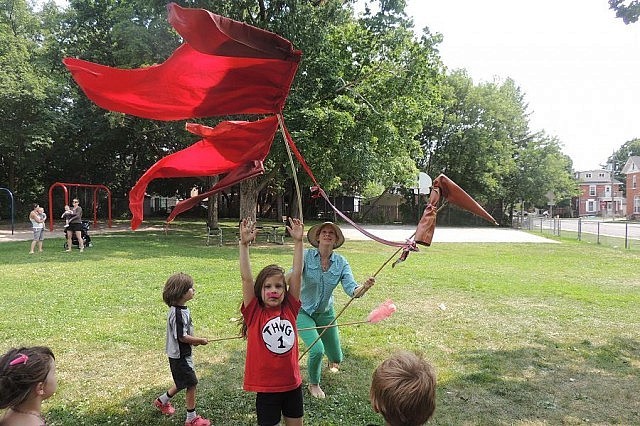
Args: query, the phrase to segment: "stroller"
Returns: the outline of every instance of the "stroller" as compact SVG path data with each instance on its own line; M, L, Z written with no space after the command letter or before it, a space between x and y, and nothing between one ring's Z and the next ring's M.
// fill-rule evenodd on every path
M91 238L89 234L90 222L88 221L82 221L81 237L83 241L85 247L92 247ZM78 238L74 232L72 235L72 245L79 248ZM64 249L68 249L68 242L65 238ZM66 232L69 225L65 226L63 231L66 238Z

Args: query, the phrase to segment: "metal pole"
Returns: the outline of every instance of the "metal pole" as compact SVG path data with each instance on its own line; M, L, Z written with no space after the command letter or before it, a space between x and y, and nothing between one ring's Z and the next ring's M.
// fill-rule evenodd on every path
M630 248L630 242L628 236L628 222L626 222L625 225L625 248L628 249Z
M578 241L581 241L581 232L582 218L578 218Z

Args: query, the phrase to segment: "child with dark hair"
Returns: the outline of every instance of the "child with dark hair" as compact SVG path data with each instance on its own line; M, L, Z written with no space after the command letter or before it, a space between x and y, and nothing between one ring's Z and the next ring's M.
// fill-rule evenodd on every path
M154 401L154 405L162 414L172 415L176 412L169 400L181 390L186 388L186 405L187 411L185 426L210 426L210 421L196 414L196 386L198 382L194 368L192 356L192 346L208 344L207 338L194 337L194 329L190 312L186 304L189 300L193 299L195 291L193 278L187 274L177 273L170 276L166 282L163 291L163 300L170 308L167 317L166 344L166 350L174 383L172 387Z
M1 426L40 426L46 424L41 412L42 402L54 394L57 388L57 381L55 369L55 358L50 348L41 346L13 348L0 357L0 409L7 409L0 421Z
M304 226L299 219L290 219L287 229L294 240L293 268L290 276L288 290L284 270L276 265L269 265L262 269L254 282L249 257L249 243L255 239L256 232L255 223L249 219L243 219L240 225L239 252L243 299L241 310L244 320L242 334L247 340L247 349L244 378L244 390L256 393L256 408L258 425L270 426L279 425L283 416L286 425L293 426L303 425L303 409L302 382L298 361L298 344L296 318L300 308L300 289L302 269L303 237Z
M435 411L435 400L436 376L433 367L425 360L415 353L406 351L399 351L381 363L374 371L370 391L371 404L375 412L379 413L384 417L386 426L416 426L425 424Z

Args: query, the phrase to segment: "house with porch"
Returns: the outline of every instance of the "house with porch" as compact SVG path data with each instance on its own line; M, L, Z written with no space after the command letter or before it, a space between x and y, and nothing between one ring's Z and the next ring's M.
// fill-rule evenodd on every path
M624 166L621 172L626 175L626 214L628 219L640 219L640 156L630 156Z
M615 179L610 170L600 169L591 170L576 172L575 177L578 182L580 190L580 195L574 199L574 207L579 217L585 216L620 217L626 215L626 200L621 191L623 183Z

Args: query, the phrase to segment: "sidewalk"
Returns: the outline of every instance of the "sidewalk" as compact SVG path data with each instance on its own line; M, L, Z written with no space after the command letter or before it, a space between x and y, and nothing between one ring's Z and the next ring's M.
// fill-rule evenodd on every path
M466 227L454 227L436 226L432 242L434 243L443 242L485 242L508 243L557 243L559 242L512 228L492 227L482 227L478 228ZM416 229L416 226L397 225L367 225L362 227L367 231L381 238L392 241L404 241L412 236ZM340 225L346 240L366 240L369 238L349 225Z
M432 243L445 242L485 242L508 243L559 243L553 240L512 228L492 227L468 228L436 226ZM402 242L411 237L416 230L416 226L400 225L367 225L363 228L378 237L388 240ZM5 227L0 230L0 242L15 241L32 241L32 228L23 226L19 229L15 229L13 235L10 228ZM97 228L91 228L89 232L91 236L115 232L131 232L127 225L117 224L110 228L103 224L99 224ZM351 226L344 224L340 225L346 240L365 240L370 239ZM51 233L47 227L45 231L45 239L52 238L60 238L64 237L61 227L57 227ZM148 229L158 229L156 226Z
M14 241L31 241L33 238L33 232L32 228L24 225L16 226L12 234L11 225L4 225L0 230L0 243ZM114 224L111 228L108 227L104 224L99 224L97 228L91 227L89 231L90 236L115 232L124 232L130 230L126 226ZM48 226L45 226L44 239L55 238L64 238L65 236L62 226L55 227L53 231L49 231Z

